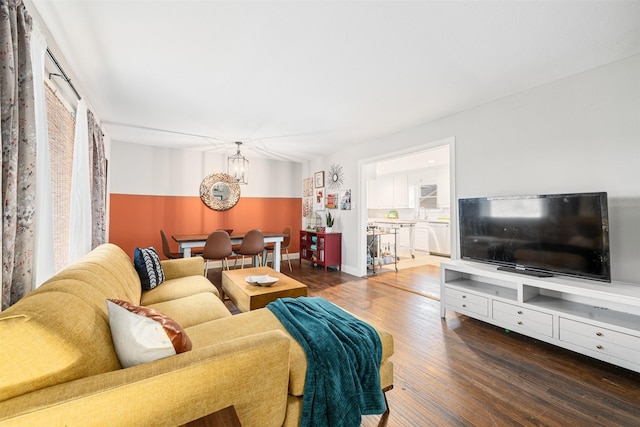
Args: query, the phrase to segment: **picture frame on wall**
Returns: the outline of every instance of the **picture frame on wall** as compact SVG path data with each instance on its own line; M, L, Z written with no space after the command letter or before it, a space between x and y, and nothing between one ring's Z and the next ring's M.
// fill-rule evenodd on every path
M326 196L326 203L325 205L327 209L336 209L338 206L338 197L339 197L337 193L328 193Z
M324 199L325 190L324 188L320 188L315 190L314 203L313 207L315 212L316 211L321 211L325 210L325 197Z
M352 206L351 193L351 189L340 192L340 209L343 210L351 210Z
M320 188L324 187L325 179L324 175L324 171L319 171L321 172L316 172L314 176L315 182L315 188Z
M312 197L313 195L313 177L303 178L303 197Z
M311 197L305 197L304 199L303 197L302 210L302 216L306 218L307 217L313 212L313 198Z

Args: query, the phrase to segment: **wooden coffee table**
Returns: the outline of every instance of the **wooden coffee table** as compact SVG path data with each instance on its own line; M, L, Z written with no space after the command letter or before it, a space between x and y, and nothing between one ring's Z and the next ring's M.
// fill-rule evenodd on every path
M245 312L264 307L269 303L274 301L279 298L290 297L298 297L307 295L307 289L306 285L268 267L257 267L222 271L222 287L225 294L227 295L240 311ZM245 278L248 276L256 276L258 275L268 275L279 279L276 283L269 287L254 286L246 282Z

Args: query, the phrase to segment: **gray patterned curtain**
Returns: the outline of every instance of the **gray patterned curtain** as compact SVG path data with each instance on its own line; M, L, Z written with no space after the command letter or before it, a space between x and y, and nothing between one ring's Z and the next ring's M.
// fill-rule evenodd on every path
M34 240L34 219L36 180L36 147L35 114L32 68L30 56L30 38L32 21L21 0L0 0L0 98L1 118L0 125L2 146L2 310L14 303L31 290Z
M106 242L106 161L104 145L103 133L100 127L96 121L92 112L88 110L88 129L89 141L91 145L90 153L92 213L92 249Z

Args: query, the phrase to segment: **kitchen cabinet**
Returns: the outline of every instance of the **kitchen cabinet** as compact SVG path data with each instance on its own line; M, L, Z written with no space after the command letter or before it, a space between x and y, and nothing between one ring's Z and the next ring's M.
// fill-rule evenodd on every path
M409 188L406 174L391 175L381 176L374 180L368 181L368 187L367 208L372 209L410 208L409 197Z
M436 184L438 178L436 169L432 167L427 169L412 172L408 174L408 184L420 186L421 185L427 185Z
M409 208L409 194L407 176L405 173L400 175L393 175L393 207L398 208Z
M428 242L429 238L429 224L424 221L420 221L416 223L415 234L415 250L425 251L425 252L429 251L429 246Z

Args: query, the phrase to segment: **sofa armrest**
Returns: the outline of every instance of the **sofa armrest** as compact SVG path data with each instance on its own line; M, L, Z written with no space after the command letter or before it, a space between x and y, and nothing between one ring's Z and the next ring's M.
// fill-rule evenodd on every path
M88 424L110 426L155 425L181 425L230 406L234 407L243 426L282 426L287 404L290 341L282 331L269 331L195 350L142 365L68 382L13 398L0 403L0 425L22 426L49 425L83 426Z
M165 276L166 280L189 276L197 275L204 276L204 259L198 255L193 257L167 260L162 260L161 263Z

